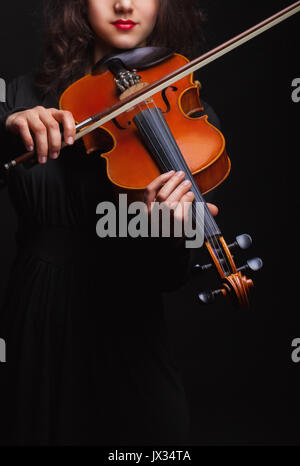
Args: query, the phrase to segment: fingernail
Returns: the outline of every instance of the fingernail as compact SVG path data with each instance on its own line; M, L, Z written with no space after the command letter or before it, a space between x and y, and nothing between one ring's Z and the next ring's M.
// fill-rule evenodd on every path
M30 152L32 152L34 149L35 148L31 145L27 147L27 150Z
M53 160L54 159L57 159L59 155L59 153L58 152L54 152L52 155Z
M185 180L183 183L183 185L187 186L191 184L192 183L188 180Z
M180 177L184 174L183 171L180 171L176 173L176 176Z
M172 170L167 173L166 174L176 173L174 172L176 171Z
M75 140L71 137L68 137L66 142L68 142L66 143L72 145L74 141Z
M46 163L47 159L47 157L41 157L40 159L40 163Z

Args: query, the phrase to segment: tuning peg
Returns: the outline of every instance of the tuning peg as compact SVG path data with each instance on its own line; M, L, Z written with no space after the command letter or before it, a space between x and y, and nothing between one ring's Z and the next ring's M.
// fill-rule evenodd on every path
M239 268L238 267L238 271L248 271L250 270L254 272L258 271L263 267L263 263L262 259L257 257L258 258L249 259L247 262L247 264Z
M228 247L230 250L230 251L234 250L238 248L245 250L249 248L252 244L252 239L250 235L246 234L241 234L243 235L238 235L233 243L229 244ZM217 249L217 252L220 252L220 249Z
M208 264L204 265L201 266L200 264L196 264L195 266L194 264L193 271L194 273L203 272L210 270L212 268L212 264Z
M224 290L220 289L219 290L209 291L205 291L201 292L198 296L200 300L201 304L205 304L205 305L213 303L218 296L223 295L224 295Z
M209 270L214 267L212 263L208 263L210 264L202 265L202 266L199 264L194 265L193 271L196 273L200 272L204 272ZM225 259L221 259L218 261L222 264L226 262L226 260ZM232 256L233 258L235 257L233 256Z
M228 244L229 249L235 249L238 247L241 249L245 250L249 248L252 244L252 239L250 235L247 234L237 235L235 242L229 245Z

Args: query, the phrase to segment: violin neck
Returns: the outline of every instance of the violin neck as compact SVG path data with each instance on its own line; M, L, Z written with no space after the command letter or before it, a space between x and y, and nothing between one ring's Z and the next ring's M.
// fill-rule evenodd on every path
M197 217L197 208L196 203L204 203L204 235L207 241L212 238L221 236L221 232L210 211L202 194L199 189L170 129L160 108L149 108L142 111L135 116L133 120L139 131L139 132L151 154L163 173L173 170L178 171L182 170L186 175L186 179L191 181L192 185L190 190L194 193L195 197L192 208L192 213L194 224L203 228L203 224L199 226L199 220Z

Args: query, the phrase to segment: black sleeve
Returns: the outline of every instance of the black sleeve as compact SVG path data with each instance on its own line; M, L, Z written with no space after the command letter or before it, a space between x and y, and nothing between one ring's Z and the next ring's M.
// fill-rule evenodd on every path
M1 144L0 153L0 162L2 164L27 151L20 136L12 134L6 130L5 123L8 116L16 112L29 109L39 105L46 107L58 107L58 101L52 97L46 96L43 97L35 85L35 70L34 70L26 74L16 77L7 84L6 95L6 102L0 104L0 140Z
M28 94L28 101L20 99L20 86L24 81L24 75L13 80L7 84L6 95L6 101L0 103L0 158L1 165L10 160L22 154L26 149L22 141L21 137L8 132L5 126L5 123L8 116L14 113L31 108L30 97ZM24 88L24 94L26 92Z

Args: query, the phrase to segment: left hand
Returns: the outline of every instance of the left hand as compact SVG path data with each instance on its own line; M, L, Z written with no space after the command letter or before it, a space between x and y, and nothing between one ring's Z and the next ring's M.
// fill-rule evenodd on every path
M189 212L184 203L190 203L189 207L195 198L194 193L190 189L192 185L190 181L185 179L185 173L181 171L177 172L171 171L171 172L163 174L154 179L147 187L144 193L144 200L147 205L149 215L151 215L152 208L151 204L155 202L163 203L163 205L171 211L175 220L184 222L187 217ZM214 204L206 203L212 215L216 216L218 213L218 209Z

